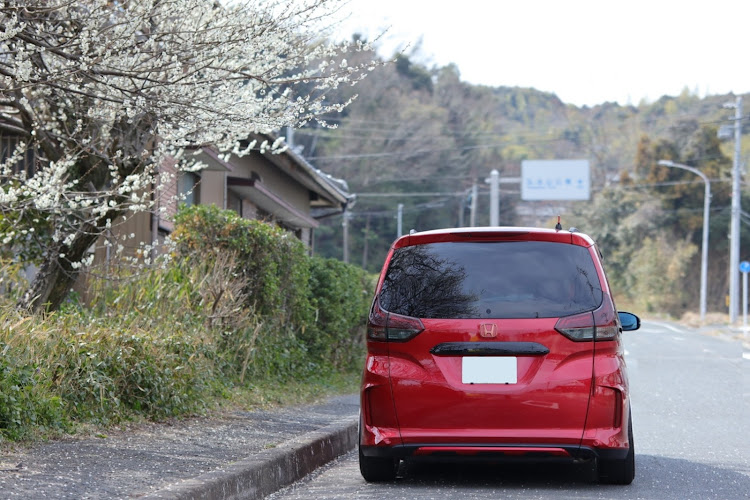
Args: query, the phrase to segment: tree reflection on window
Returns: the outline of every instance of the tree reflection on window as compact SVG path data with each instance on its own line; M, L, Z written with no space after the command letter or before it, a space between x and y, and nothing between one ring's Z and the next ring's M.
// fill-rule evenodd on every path
M432 254L427 246L415 246L397 249L391 260L380 297L381 305L387 310L394 313L419 318L468 318L477 316L477 310L474 304L477 299L476 295L464 293L463 286L466 275L464 268L449 260Z

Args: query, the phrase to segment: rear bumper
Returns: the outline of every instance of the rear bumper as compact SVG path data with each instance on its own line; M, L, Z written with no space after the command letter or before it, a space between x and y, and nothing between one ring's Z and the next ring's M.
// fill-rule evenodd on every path
M474 443L470 444L417 444L386 446L360 446L363 455L370 457L384 457L401 459L415 457L446 458L500 459L514 460L525 459L533 460L552 459L568 459L576 461L588 461L594 459L603 459L608 460L623 459L628 455L629 448L594 448L568 445L548 444L495 444L479 445Z

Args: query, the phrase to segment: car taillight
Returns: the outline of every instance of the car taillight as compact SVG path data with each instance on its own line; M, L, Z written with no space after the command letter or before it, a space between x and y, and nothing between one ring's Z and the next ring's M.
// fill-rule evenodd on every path
M617 314L614 310L608 297L605 294L602 306L593 313L596 331L596 341L608 340L612 340L616 338L620 331L620 326Z
M595 337L597 341L601 341L612 340L616 338L620 330L619 322L608 296L604 294L602 304L597 310L576 315L560 318L555 325L556 330L571 340L578 342L585 341L592 341Z
M560 318L555 325L556 330L571 340L576 341L589 341L594 340L595 328L592 311L576 315Z
M369 317L367 332L368 339L379 341L394 341L401 342L409 340L423 331L424 327L420 319L391 313L382 309L379 304L379 300L376 300Z

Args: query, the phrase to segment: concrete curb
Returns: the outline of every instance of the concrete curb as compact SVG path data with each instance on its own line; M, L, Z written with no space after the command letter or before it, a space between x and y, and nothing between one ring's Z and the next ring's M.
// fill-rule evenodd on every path
M228 465L220 470L213 471L191 479L183 481L142 497L147 500L165 499L176 500L251 500L260 499L302 478L316 469L353 449L357 439L357 422L350 417L335 422L330 425L283 443L274 448L265 450L254 456Z

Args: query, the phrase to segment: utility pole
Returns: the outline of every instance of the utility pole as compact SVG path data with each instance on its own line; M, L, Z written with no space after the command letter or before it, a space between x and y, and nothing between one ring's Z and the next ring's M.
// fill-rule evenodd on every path
M344 211L343 216L343 220L342 224L343 228L343 260L345 263L349 263L349 230L348 223L350 216L349 211Z
M497 169L492 169L489 180L490 186L490 226L499 226L499 173Z
M365 269L367 268L369 241L370 230L371 216L372 215L368 214L366 220L366 225L364 235L363 253L362 262L362 268Z
M477 200L478 196L478 186L475 180L472 186L471 195L471 199L470 222L470 227L476 227Z
M467 197L459 197L458 202L458 223L457 227L464 227L465 223L465 215L466 203Z
M734 104L725 105L725 107L735 107L734 126L735 146L732 176L732 189L730 235L730 257L729 270L730 276L729 299L729 324L734 324L738 317L739 283L740 225L741 201L740 180L741 174L740 169L742 110L742 97L737 97Z

